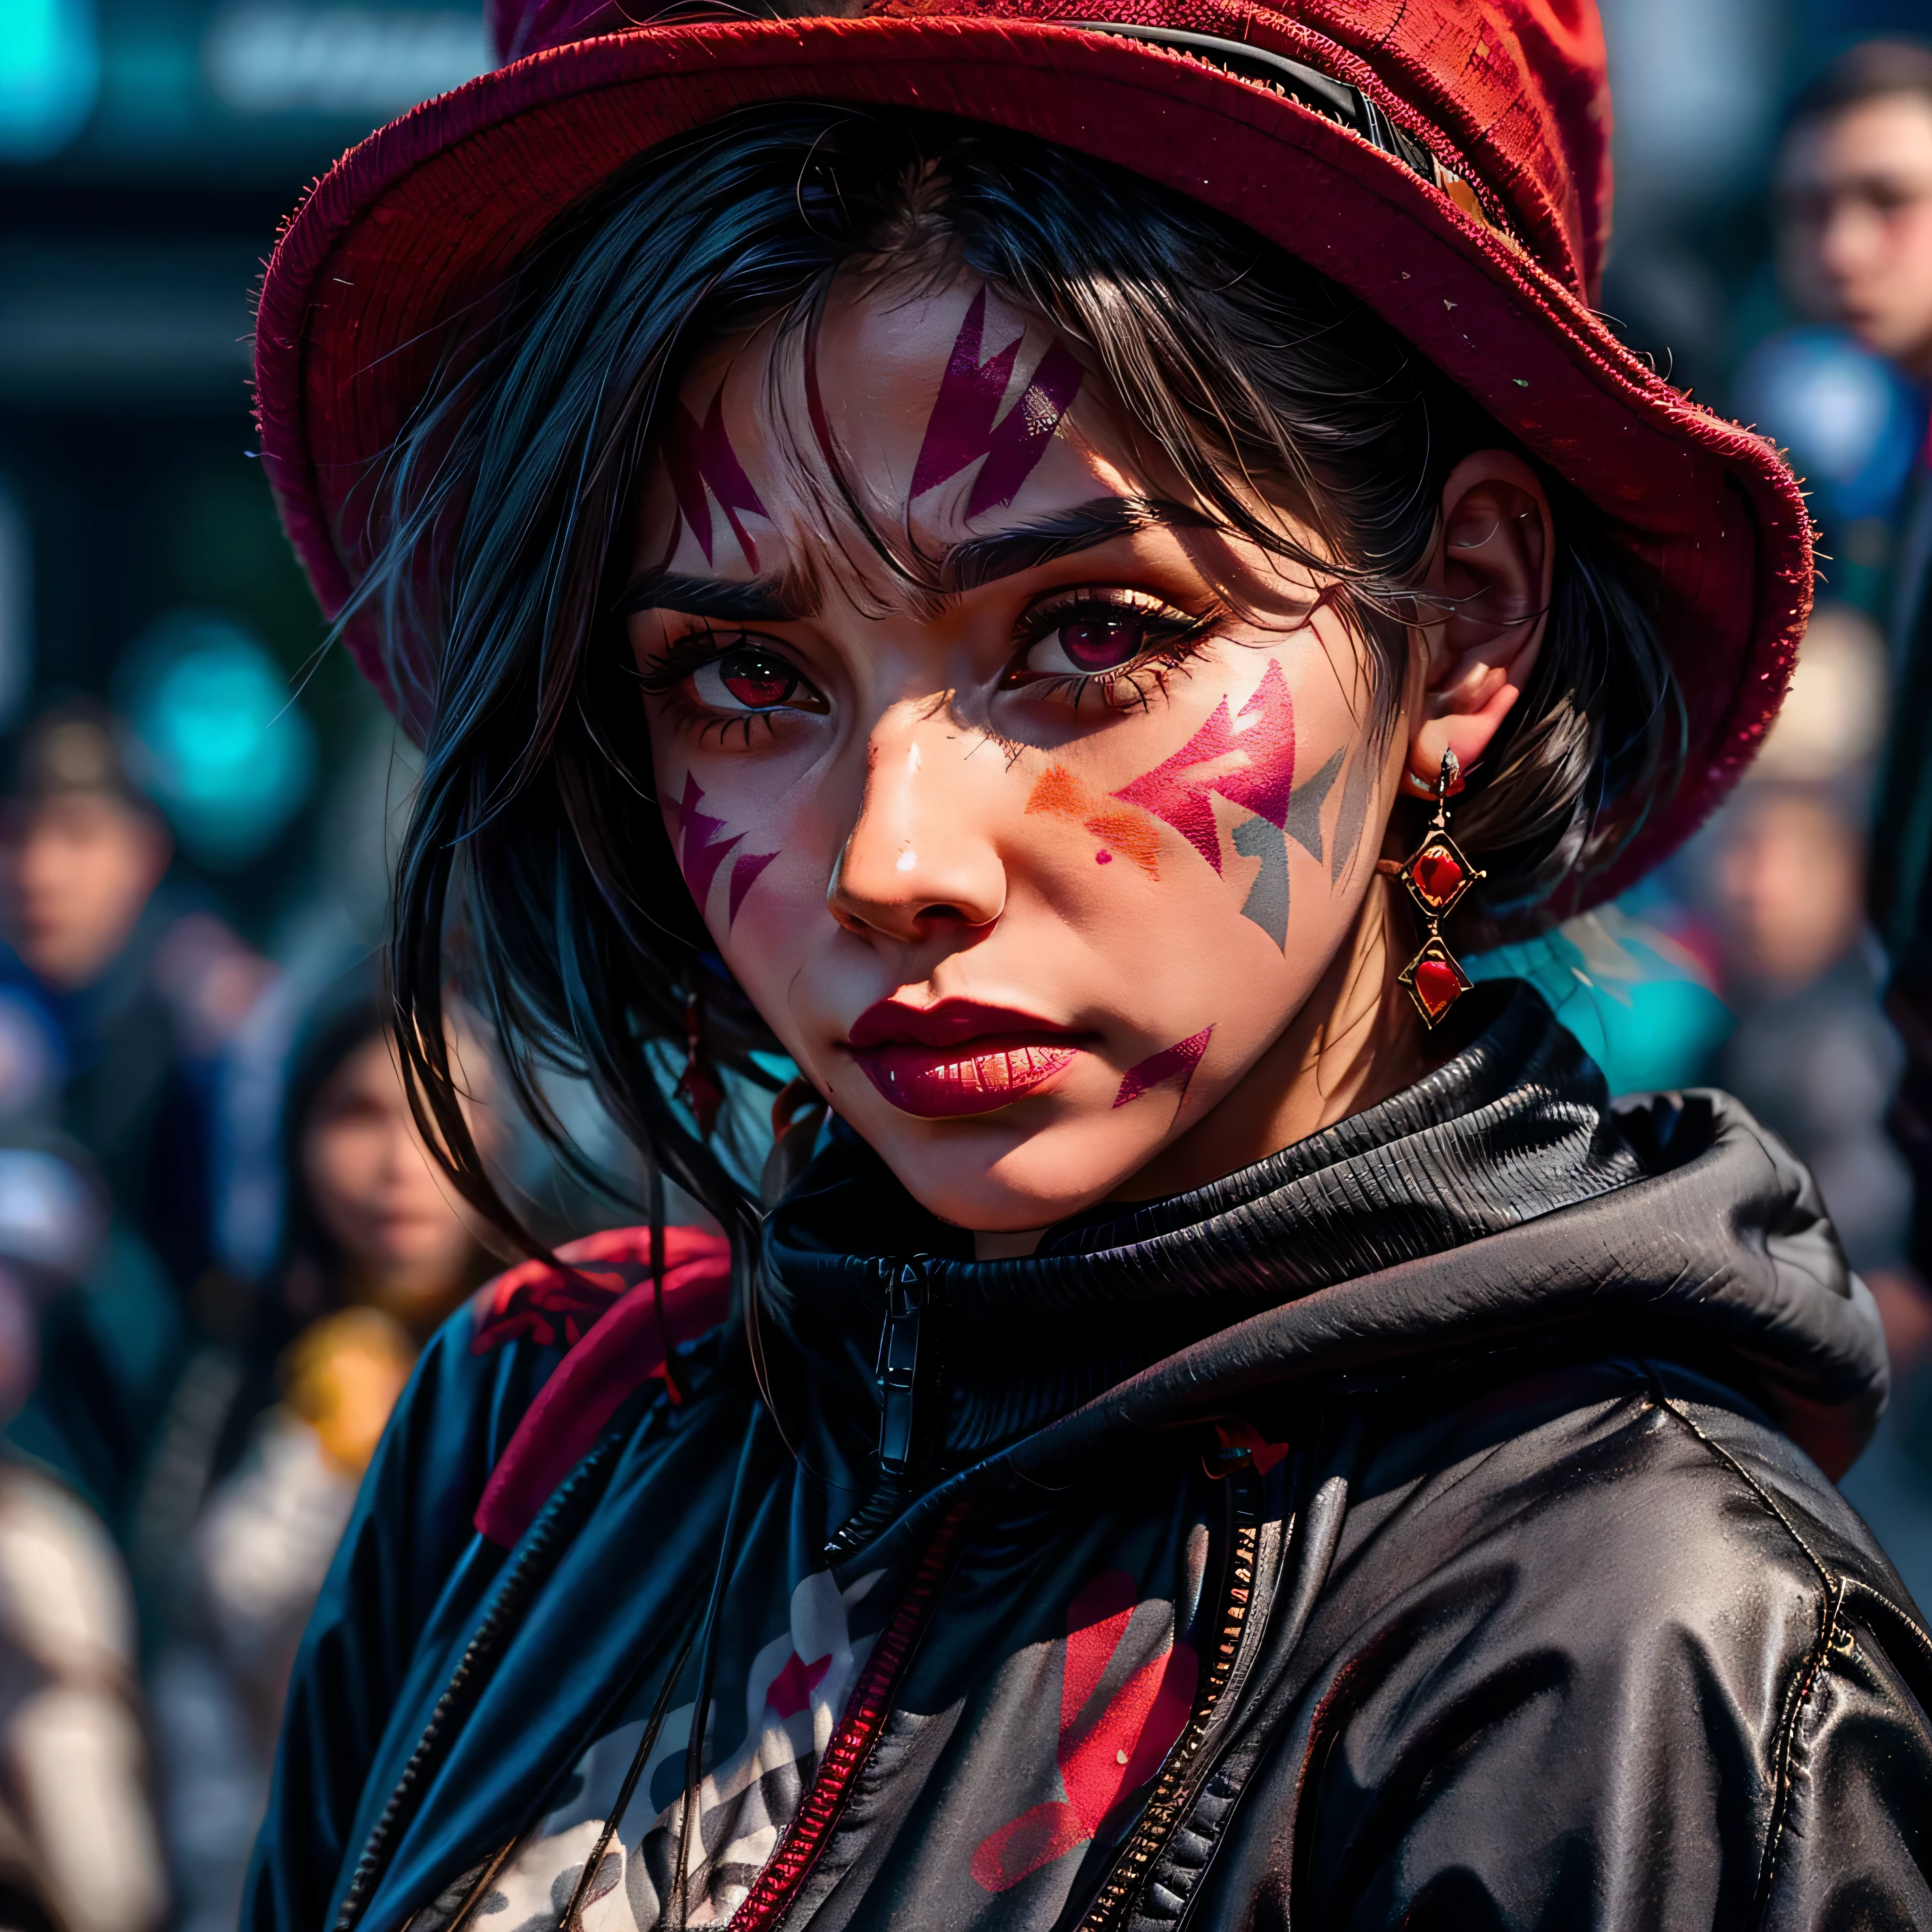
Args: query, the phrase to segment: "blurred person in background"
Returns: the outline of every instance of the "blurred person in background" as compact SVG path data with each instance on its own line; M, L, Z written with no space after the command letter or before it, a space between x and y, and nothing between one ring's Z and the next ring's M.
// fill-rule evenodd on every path
M1811 1155L1834 1216L1900 1196L1899 1267L1856 1252L1884 1313L1894 1378L1893 1400L1877 1439L1844 1486L1922 1602L1932 1590L1932 465L1922 442L1893 542L1888 599L1892 716L1870 812L1867 904L1885 958L1876 975L1900 1042L1888 1054L1900 1069L1888 1124L1908 1166L1904 1177L1860 1131L1847 1133L1837 1195L1815 1154ZM1786 288L1813 314L1842 326L1924 397L1932 388L1932 46L1884 39L1856 46L1834 62L1794 106L1779 166L1780 258ZM1886 1058L1867 1017L1811 1030L1801 1010L1808 1001L1850 1000L1850 951L1809 992L1784 1002L1790 1027L1748 1016L1733 1052L1737 1061L1783 1053L1794 1082L1816 1068L1816 1119L1838 1122L1870 1105L1871 1082ZM1856 834L1841 815L1828 831L1815 814L1808 836L1786 803L1784 939L1772 944L1788 956L1846 918L1843 894ZM1827 1036L1840 1049L1837 1078L1829 1078Z
M185 1293L209 1260L209 1066L271 979L272 970L210 910L165 884L173 848L164 818L128 776L107 713L83 700L54 708L32 726L20 745L0 818L0 928L12 951L0 974L38 993L56 1023L67 1056L62 1122L100 1165L118 1208L149 1242Z
M1932 382L1932 48L1900 40L1866 41L1840 56L1798 99L1790 117L1777 170L1780 267L1793 299L1814 317L1838 323L1921 382Z
M168 1828L184 1927L212 1931L234 1924L248 1852L263 1809L284 1690L297 1645L370 1458L424 1341L495 1267L424 1150L397 1072L386 1010L365 969L326 995L293 1052L280 1134L286 1190L282 1258L261 1297L250 1364L230 1426L231 1466L215 1484L188 1543L178 1630L156 1673L155 1697L169 1777ZM479 1097L489 1087L485 1058L466 1036L461 1045Z
M158 1433L163 1433L184 1346L211 1278L211 1186L215 1088L224 1045L272 978L272 969L212 912L166 882L172 847L165 820L127 775L108 713L83 700L54 707L31 726L18 746L0 817L0 990L44 1026L53 1072L27 1110L58 1123L98 1165L116 1213L113 1250L100 1280L62 1310L49 1336L32 1427L36 1450L82 1485L124 1536L144 1503L142 1479Z
M124 1565L104 1524L73 1487L10 1445L0 1450L0 1923L13 1932L156 1932L167 1912L167 1888L140 1711L134 1605ZM13 1417L32 1394L40 1372L38 1310L68 1303L98 1262L107 1218L99 1184L79 1149L43 1136L38 1143L0 1145L0 1419Z
M1787 288L1812 314L1839 323L1923 390L1932 386L1932 47L1903 40L1867 41L1842 55L1797 100L1790 118L1778 169L1780 260ZM1910 1252L1922 1276L1932 1271L1932 474L1922 451L1894 556L1891 647L1894 675L1893 718L1872 818L1870 898L1874 920L1889 962L1887 1007L1905 1042L1908 1062L1894 1117L1894 1130L1912 1166L1918 1199ZM1930 1306L1910 1317L1894 1313L1915 1330Z
M1711 1077L1781 1136L1813 1172L1852 1264L1880 1292L1904 1264L1911 1205L1910 1178L1883 1125L1903 1054L1879 1006L1864 918L1863 830L1856 809L1826 788L1762 783L1747 786L1719 827L1713 872L1725 996L1739 1018Z

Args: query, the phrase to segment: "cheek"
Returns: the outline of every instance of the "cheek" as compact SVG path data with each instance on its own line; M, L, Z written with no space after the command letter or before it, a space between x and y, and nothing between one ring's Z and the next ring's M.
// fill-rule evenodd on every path
M1360 867L1376 788L1376 765L1330 680L1316 680L1298 708L1279 655L1266 659L1259 676L1196 704L1186 725L1124 730L1080 760L1057 762L1032 782L1024 813L1047 836L1065 886L1082 904L1103 914L1110 903L1138 920L1154 917L1161 925L1244 920L1280 956L1291 950L1291 927L1301 940L1316 940ZM1174 932L1184 950L1194 950L1186 931ZM1238 954L1251 968L1256 956L1244 944Z

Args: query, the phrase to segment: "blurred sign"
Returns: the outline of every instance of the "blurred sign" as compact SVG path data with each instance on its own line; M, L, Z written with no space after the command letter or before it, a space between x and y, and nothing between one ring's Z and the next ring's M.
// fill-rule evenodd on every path
M144 185L170 179L218 178L223 186L299 180L386 120L482 73L491 64L481 6L454 0L388 0L382 4L304 4L304 0L0 0L0 172L25 168L66 180L140 177Z
M385 120L476 76L490 64L481 10L423 12L274 4L234 6L215 16L203 40L203 70L215 97L238 112L251 115L304 112Z

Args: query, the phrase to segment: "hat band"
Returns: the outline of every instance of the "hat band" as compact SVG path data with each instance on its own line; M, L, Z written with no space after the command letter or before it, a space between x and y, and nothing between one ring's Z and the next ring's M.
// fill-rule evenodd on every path
M1288 98L1323 119L1348 129L1378 150L1393 157L1426 183L1448 195L1461 210L1492 232L1520 256L1528 253L1517 238L1492 215L1466 179L1442 164L1430 149L1394 124L1383 109L1355 86L1334 79L1303 63L1256 46L1189 30L1080 18L1055 22L1083 31L1121 37L1160 46Z

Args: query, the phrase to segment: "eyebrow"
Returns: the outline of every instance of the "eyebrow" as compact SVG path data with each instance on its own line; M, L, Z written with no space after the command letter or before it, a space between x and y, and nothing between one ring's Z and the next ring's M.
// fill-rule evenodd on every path
M965 539L947 548L938 562L939 588L944 595L958 595L1148 529L1212 529L1213 518L1185 505L1156 497L1105 496L1000 533ZM728 622L794 622L812 614L794 605L778 581L767 578L733 581L657 568L634 580L617 606L620 616L658 608Z
M1212 520L1202 512L1166 500L1122 496L1099 498L1053 516L997 535L968 538L949 548L940 562L940 586L948 595L970 590L1129 535L1154 528L1212 528Z
M632 583L619 604L617 615L626 616L650 609L662 609L728 622L754 622L791 621L808 614L793 607L779 584L767 578L735 582L658 568L646 572Z

